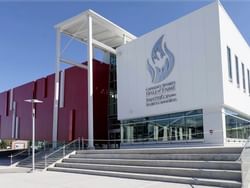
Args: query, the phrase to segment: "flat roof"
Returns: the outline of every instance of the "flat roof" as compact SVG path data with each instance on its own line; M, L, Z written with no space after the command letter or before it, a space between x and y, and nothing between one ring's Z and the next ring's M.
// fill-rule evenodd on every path
M93 26L92 24L93 38L96 40L110 47L115 48L120 46L124 44L124 34L126 37L126 42L129 42L137 38L137 37L105 18L92 10L88 10L83 12L78 15L68 19L56 25L55 24L55 28L60 30L61 32L71 36L80 40L84 42L87 42L88 36L88 15L92 16L92 20Z

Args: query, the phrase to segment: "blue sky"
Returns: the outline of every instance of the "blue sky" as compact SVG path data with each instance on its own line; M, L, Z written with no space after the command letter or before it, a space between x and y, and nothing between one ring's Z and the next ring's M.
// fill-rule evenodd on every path
M93 3L85 1L73 1L69 2L65 1L40 1L36 2L28 1L23 2L17 1L13 1L9 2L0 0L0 21L1 25L0 30L0 92L7 90L47 75L53 73L55 68L55 34L54 25L87 9L92 9L113 22L137 36L144 34L154 29L212 2L211 0L207 1L203 1L196 0L190 1L186 0L170 1L165 0L157 1L124 1L120 2L116 1L94 1ZM250 1L231 1L224 0L222 3L229 14L249 44L250 44L250 26L249 22L250 14ZM82 56L84 56L86 52L83 51Z

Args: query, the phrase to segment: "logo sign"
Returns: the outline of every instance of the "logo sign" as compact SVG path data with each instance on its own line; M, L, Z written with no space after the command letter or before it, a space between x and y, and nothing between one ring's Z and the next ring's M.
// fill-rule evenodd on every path
M147 70L149 71L151 78L152 83L159 83L167 78L171 72L174 66L174 61L175 61L173 53L167 48L167 46L166 41L162 40L164 39L164 35L162 35L156 42L153 47L152 50L151 54L151 58L147 59Z

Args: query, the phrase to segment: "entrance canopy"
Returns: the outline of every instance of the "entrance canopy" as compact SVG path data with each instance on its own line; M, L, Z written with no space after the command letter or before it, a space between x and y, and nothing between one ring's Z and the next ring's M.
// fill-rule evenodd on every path
M93 118L93 57L94 59L93 49L96 48L103 50L107 54L116 54L116 48L126 43L131 41L136 38L135 36L120 27L103 17L91 10L88 10L76 16L64 21L60 23L55 26L57 32L56 43L56 60L55 83L54 103L53 120L53 135L52 135L54 143L57 141L58 117L58 107L62 108L64 105L64 73L62 70L60 73L60 64L64 63L76 66L82 68L87 69L88 73L88 145L89 149L94 148ZM68 36L72 39L76 39L86 45L88 49L87 58L88 56L88 64L86 65L72 61L72 60L63 58L63 54L64 50L61 52L61 34L64 34ZM68 41L71 42L72 40Z
M121 45L134 39L137 37L103 17L95 12L91 10L88 10L78 15L64 21L56 25L55 28L60 30L60 32L75 38L85 43L89 42L88 41L88 17L91 16L92 18L92 35L93 45L96 47L115 54L115 48L121 46Z

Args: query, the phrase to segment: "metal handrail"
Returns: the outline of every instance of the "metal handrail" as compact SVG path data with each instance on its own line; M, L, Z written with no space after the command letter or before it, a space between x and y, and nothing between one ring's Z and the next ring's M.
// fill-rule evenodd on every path
M248 188L250 184L249 178L250 168L249 163L250 165L249 156L249 151L250 147L249 146L250 140L250 136L249 136L246 143L245 144L239 158L236 160L241 163L241 174L242 184L242 188Z
M45 158L45 167L46 169L48 165L47 160L48 158L57 153L61 151L63 151L63 157L65 157L66 153L65 152L65 148L66 148L71 145L77 142L79 143L79 146L78 146L80 150L80 136L79 138L72 141L65 145L64 145L58 149L54 151L48 155L45 155L44 160Z
M12 155L12 154L9 156L7 157L10 157L10 165L14 164L13 163L13 158L20 155L25 152L29 150L27 149L26 149L22 151L17 153L18 154Z
M245 144L244 145L244 146L240 155L238 159L237 160L237 161L241 161L242 156L246 148L248 143L250 143L250 136L249 136Z
M86 142L86 143L90 140L96 142L96 143L100 142L104 142L111 143L113 142L117 143L119 142L124 144L129 143L139 143L143 144L148 141L166 143L167 145L167 143L171 144L172 143L177 143L174 141L178 141L187 142L191 141L193 140L187 138L190 135L186 133L184 133L182 134L183 138L181 141L181 139L175 140L175 135L168 136L168 140L164 140L164 137L160 137L157 139L152 138L154 137L136 138L132 138L126 139L128 138L118 139L82 139L82 143ZM223 130L210 130L206 132L194 133L191 134L192 137L199 135L203 135L203 138L192 139L195 141L204 141L204 136L207 135L219 133L223 132ZM233 143L234 141L235 143L235 139L238 139L242 141L238 141L243 143L250 142L250 140L249 141L247 139L241 138L226 138L230 143L230 139L234 139ZM250 139L250 136L249 138Z
M80 138L76 139L65 145L56 150L48 155L46 156L49 157L56 153L60 151L64 148L72 144L73 143L74 143L79 140L79 139Z

